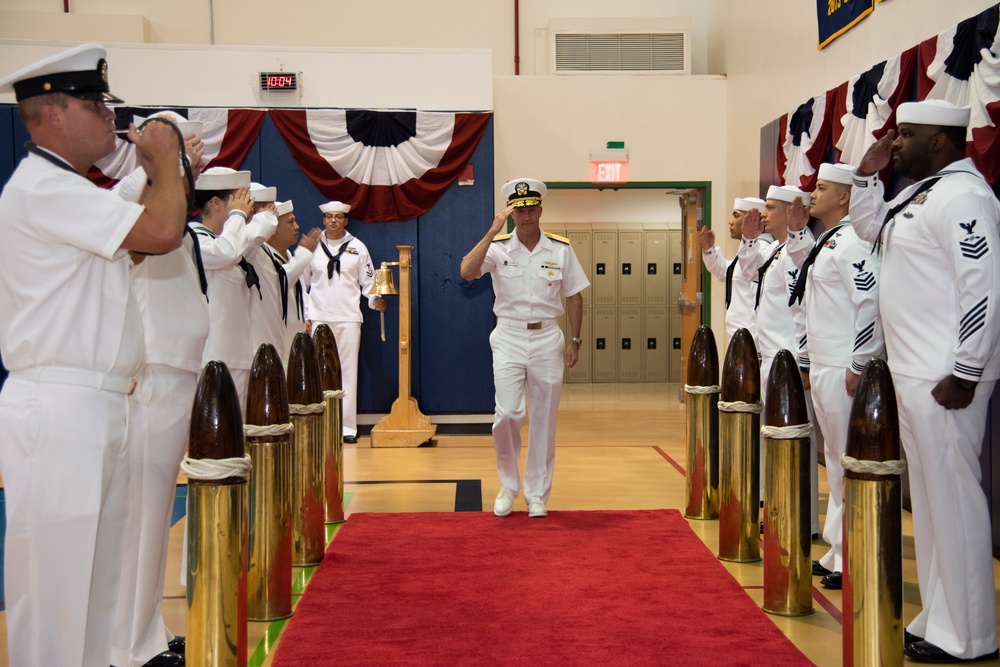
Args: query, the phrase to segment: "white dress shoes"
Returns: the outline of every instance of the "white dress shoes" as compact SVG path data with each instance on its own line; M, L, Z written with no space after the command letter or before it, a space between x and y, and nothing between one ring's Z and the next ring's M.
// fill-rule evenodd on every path
M547 516L547 510L545 504L539 498L528 502L528 516L534 518Z
M501 488L496 498L494 505L494 514L499 517L503 517L507 516L512 512L514 499L517 495L516 492L506 488Z

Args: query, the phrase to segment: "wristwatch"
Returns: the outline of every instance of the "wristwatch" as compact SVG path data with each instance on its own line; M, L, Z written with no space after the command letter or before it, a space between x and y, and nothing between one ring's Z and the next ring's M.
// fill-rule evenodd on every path
M575 343L579 346L583 345L582 344L582 339L579 337L571 337L570 341Z

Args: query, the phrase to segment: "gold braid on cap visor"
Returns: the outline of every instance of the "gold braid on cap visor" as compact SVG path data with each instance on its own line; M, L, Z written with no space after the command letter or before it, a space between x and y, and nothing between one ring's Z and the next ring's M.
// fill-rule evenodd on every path
M516 208L523 207L541 205L541 197L527 197L523 198L514 199L510 200L510 204Z

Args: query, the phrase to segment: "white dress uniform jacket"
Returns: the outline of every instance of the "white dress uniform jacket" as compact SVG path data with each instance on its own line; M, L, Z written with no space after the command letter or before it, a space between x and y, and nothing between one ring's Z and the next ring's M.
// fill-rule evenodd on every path
M804 295L806 306L805 331L799 332L799 341L808 341L808 349L800 345L799 368L810 369L811 396L816 420L823 435L826 474L831 491L822 535L832 548L819 560L822 566L834 572L842 572L843 470L841 459L846 452L846 442L852 399L847 393L845 385L847 368L860 375L867 361L883 354L884 346L878 303L879 255L872 255L872 245L857 238L848 218L824 234L812 245L804 234L791 234L787 243L790 256L795 257L817 252L814 261L805 276Z
M293 252L287 251L283 259L285 271L288 278L288 312L284 332L284 350L282 360L286 367L291 346L296 334L300 332L306 332L306 317L305 313L306 293L306 286L304 278L313 258L313 252L305 248L299 247Z
M321 234L321 245L313 255L307 273L309 291L306 301L306 318L312 321L314 327L320 323L328 323L334 335L341 363L342 385L345 392L342 405L343 435L354 437L357 432L357 379L362 317L359 302L364 295L371 309L377 296L369 294L374 282L374 269L367 246L347 231L342 239L331 240ZM339 262L339 271L329 269L331 259L328 254Z
M293 257L283 256L265 242L251 259L261 280L262 300L251 300L251 321L255 354L258 347L265 342L273 345L286 367L292 341L296 332L305 331L303 293L300 288L296 289L302 274L312 260L312 252L304 248L299 248Z
M747 279L743 272L739 269L737 256L730 260L724 257L720 247L716 246L702 253L703 262L710 272L725 285L727 281L727 273L731 273L731 297L726 312L726 329L727 335L730 339L739 328L746 328L751 334L755 334L755 319L754 305L757 284L756 277L751 281Z
M46 157L32 153L20 163L0 195L0 354L11 373L0 394L0 466L6 493L5 591L9 664L30 665L109 664L115 605L123 562L122 552L129 477L126 463L129 396L142 355L142 329L129 278L131 260L120 246L144 209L95 186L52 153L45 152Z
M217 236L201 223L189 223L198 236L208 283L210 329L204 355L204 364L216 359L225 362L236 384L240 399L241 409L245 410L247 384L254 353L250 317L251 299L262 299L257 289L248 287L244 270L238 265L244 254L259 247L277 228L277 217L267 211L256 214L248 223L239 215L231 215L225 223L221 234Z
M544 234L530 253L521 243L516 234L499 236L491 243L480 271L491 275L495 294L494 312L499 320L490 338L493 351L496 405L493 433L501 485L517 493L521 488L519 465L521 442L520 431L526 418L525 405L530 416L529 446L524 475L524 497L529 503L536 499L547 502L551 488L554 465L556 416L563 378L565 341L557 322L564 309L562 299L579 293L590 284L571 246L565 240Z
M876 177L855 176L850 207L852 224L860 237L875 242L889 210L900 207L882 233L882 264L880 302L888 361L897 393L902 444L906 454L912 502L918 578L923 608L907 629L956 657L971 658L989 654L997 648L991 536L989 508L981 486L980 455L990 397L1000 369L997 341L1000 334L1000 312L995 303L1000 294L998 223L1000 204L970 159L956 161L931 178L939 179L927 189L929 178L908 187L888 205L883 200L883 188ZM938 382L949 374L979 382L971 405L961 410L945 410L930 394Z

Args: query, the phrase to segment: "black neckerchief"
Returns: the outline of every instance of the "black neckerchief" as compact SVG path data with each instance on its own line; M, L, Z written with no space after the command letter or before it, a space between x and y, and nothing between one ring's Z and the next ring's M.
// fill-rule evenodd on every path
M806 278L810 268L827 241L833 234L848 223L842 222L824 233L814 245L804 262L801 268L799 277L791 294L789 301L789 306L791 306L796 302L801 303L806 287Z
M346 250L349 244L349 241L345 241L341 246L336 255L333 255L327 247L325 241L321 240L320 244L328 258L329 259L327 267L328 281L330 278L331 280L335 269L338 275L340 274L340 257Z
M878 236L872 250L872 254L881 254L885 229L890 220L897 214L906 207L921 194L927 191L941 179L943 175L927 179L919 185L919 186L908 199L891 208L886 215L879 230Z
M733 286L732 288L734 271L738 262L738 255L727 267L725 283L725 304L727 309L729 308L731 301Z
M198 239L198 235L191 226L185 225L184 233L190 235L193 243L193 258L198 272L201 291L208 302L207 286L207 278L200 249L200 243Z
M261 291L259 277L254 267L242 256L237 264L244 272L246 284L248 288L256 287L262 301L262 293ZM211 238L219 238L216 234L201 223L198 228L192 228L195 234L199 234Z
M757 310L760 302L764 280L765 273L781 251L785 244L783 243L776 248L768 259L758 270L758 281L754 309Z
M287 297L288 283L287 273L283 265L284 261L274 252L265 245L264 249L267 253L277 273L279 289L281 296L281 301L283 321L287 326L287 309L288 301Z

